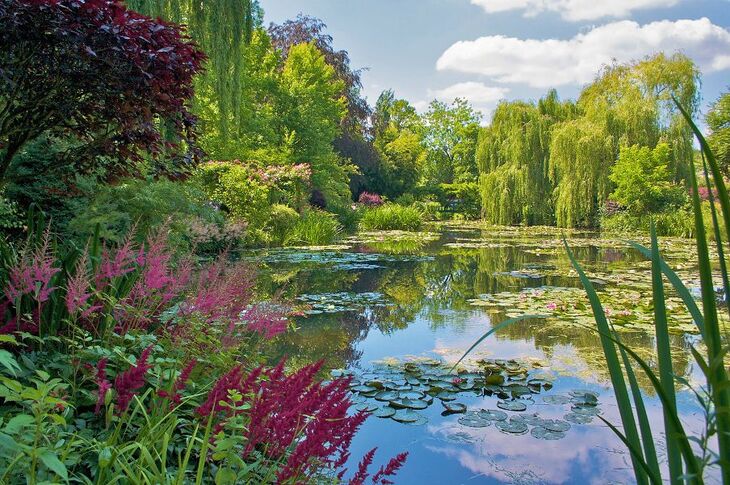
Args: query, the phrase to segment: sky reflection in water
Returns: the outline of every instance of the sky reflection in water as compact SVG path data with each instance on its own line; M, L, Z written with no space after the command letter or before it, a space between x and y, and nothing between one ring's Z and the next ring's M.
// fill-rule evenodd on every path
M329 313L324 302L321 312L296 321L301 330L283 339L279 354L303 362L325 358L330 368L368 369L380 359L426 356L453 362L503 315L470 305L469 300L483 294L518 290L542 285L577 286L576 278L551 276L533 278L513 277L508 273L538 264L569 274L567 259L553 246L540 243L559 236L547 234L495 235L470 229L454 231L446 229L438 240L425 242L415 254L411 243L406 251L393 250L396 254L383 255L389 247L353 243L352 248L314 257L309 252L283 251L269 257L263 273L272 275L271 288L283 288L288 297L346 292L355 294L373 292L382 294L386 304L372 304L353 298L351 308L341 311L348 298ZM521 436L500 432L494 425L484 428L469 428L457 423L458 415L441 416L442 407L438 400L421 413L429 419L426 425L414 426L374 417L368 419L353 443L351 469L365 452L377 445L376 468L389 457L404 450L411 452L407 464L397 477L398 484L547 483L633 483L628 457L619 439L598 419L587 425L574 424L563 439L552 441L538 440L529 433ZM546 327L542 321L531 321L505 329L482 344L475 356L538 362L557 377L549 394L566 394L575 389L587 389L598 392L602 415L611 422L620 422L607 379L598 338L594 333L578 328ZM605 242L591 246L583 240L575 252L589 268L619 272L635 268L640 258L628 249L605 247ZM677 374L695 376L697 371L689 365L687 336L673 335ZM547 405L538 394L524 414L538 413L541 417L562 419L571 406ZM689 394L680 395L680 406L687 428L699 429L703 420ZM653 339L648 332L629 332L621 338L648 356L653 355ZM457 399L472 409L496 409L497 397L481 397L471 393L461 393ZM659 430L662 418L656 398L648 398L650 419ZM367 261L371 265L360 267L356 263ZM481 244L494 247L467 247Z

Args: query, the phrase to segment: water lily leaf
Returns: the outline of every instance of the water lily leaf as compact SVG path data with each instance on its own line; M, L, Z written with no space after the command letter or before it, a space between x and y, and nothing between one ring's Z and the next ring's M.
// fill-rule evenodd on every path
M382 391L378 393L373 397L377 400L384 402L391 401L399 398L400 397L398 392L396 391Z
M573 405L571 408L572 413L588 416L596 416L602 413L599 408L591 406L589 407L577 405Z
M544 420L541 426L547 430L555 432L567 432L571 427L569 423L564 421L551 419L552 420Z
M564 419L567 421L576 424L590 424L593 420L593 416L589 415L579 414L573 413L569 413L564 416Z
M443 405L446 411L445 412L450 414L457 413L465 413L467 408L464 404L456 402L450 402L442 401L442 405Z
M351 388L352 391L357 392L363 394L372 392L376 392L379 390L376 388L368 385L364 385L360 384L362 385L356 385L352 387Z
M465 426L475 428L481 428L490 426L491 421L481 416L479 412L473 411L469 411L463 415L458 418L458 423Z
M527 424L521 421L517 420L511 420L507 421L499 421L494 424L501 431L510 434L523 434L527 433L529 428Z
M355 409L359 411L372 412L378 409L378 407L376 404L366 403L360 403L355 406Z
M566 436L566 432L555 431L549 430L543 427L534 427L531 431L531 435L536 438L546 440L558 440L563 438Z
M380 407L373 412L373 415L379 418L387 418L391 417L396 413L396 409L393 408L388 406L382 406L384 407Z
M503 421L507 419L508 415L502 411L496 410L482 410L484 409L478 411L478 414L483 418L492 421Z
M561 395L550 395L546 396L543 396L543 401L548 404L557 405L563 405L571 402L571 398L567 396Z
M499 401L496 406L505 410L519 412L524 411L528 408L523 402L515 401Z
M398 422L406 423L413 422L418 422L422 416L418 413L412 410L408 409L399 409L392 415L392 419Z
M444 391L437 393L436 397L442 401L443 402L456 400L456 397L450 393Z
M423 392L415 390L410 390L406 391L402 391L398 392L398 397L402 398L415 399L421 399L426 395Z

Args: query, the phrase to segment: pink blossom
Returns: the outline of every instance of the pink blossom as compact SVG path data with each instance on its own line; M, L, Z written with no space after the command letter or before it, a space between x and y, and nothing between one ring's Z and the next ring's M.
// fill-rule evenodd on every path
M140 355L136 365L131 366L128 370L120 374L118 374L114 382L118 407L117 412L120 413L125 412L133 398L144 384L144 377L146 373L151 367L147 362L153 347L151 344Z
M383 478L386 477L394 476L397 471L404 465L408 455L408 451L397 455L389 461L385 467L381 467L379 471L373 476L372 481L374 483L379 483L382 485L392 484L392 482Z
M39 247L32 251L27 248L15 265L9 269L9 281L4 290L6 297L11 301L15 301L24 295L34 295L38 302L45 302L55 288L51 287L51 278L61 270L54 266L55 262L50 249L50 232L46 231L43 242Z
M101 358L97 364L96 371L96 381L98 388L98 395L95 409L95 413L98 414L104 405L106 393L111 389L111 383L107 379L106 372L107 358Z
M557 304L554 302L549 302L546 306L547 309L550 310L554 310L557 308Z

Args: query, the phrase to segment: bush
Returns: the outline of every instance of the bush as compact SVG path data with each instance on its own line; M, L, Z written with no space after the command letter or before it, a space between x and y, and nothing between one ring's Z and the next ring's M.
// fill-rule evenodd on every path
M383 205L384 201L380 195L374 193L364 192L360 194L358 199L358 203L367 206L378 206Z
M286 235L283 245L324 245L331 244L339 238L343 230L342 226L337 220L336 215L320 210L312 209L302 214L301 217Z
M79 199L74 202L78 210L77 214L68 224L68 232L80 241L86 241L95 231L98 224L100 228L100 236L107 241L121 242L134 226L138 235L147 234L153 229L169 222L170 236L173 244L182 248L189 246L191 242L203 244L213 243L224 245L235 243L232 234L228 234L227 225L222 213L206 202L205 195L194 184L170 181L165 179L154 181L126 179L116 185L106 186L98 186L96 195L90 200ZM237 238L243 235L242 227L239 227ZM212 236L206 240L206 234Z
M416 231L423 225L423 214L417 207L407 207L392 203L388 203L376 208L369 208L364 210L360 223L360 228L366 230L399 230Z
M300 219L300 215L293 209L287 206L279 204L275 204L271 210L271 217L267 226L269 236L272 244L279 245L283 245L286 240L287 236L297 224Z
M440 188L443 194L442 204L457 214L461 214L467 219L478 219L481 215L481 196L478 183L456 183L452 184L441 184Z
M628 212L620 212L610 216L606 216L601 219L601 230L609 233L624 234L641 234L646 233L649 229L652 221L654 221L658 235L676 237L693 237L694 233L694 226L691 212L685 209L675 211L650 214L639 216L633 215Z

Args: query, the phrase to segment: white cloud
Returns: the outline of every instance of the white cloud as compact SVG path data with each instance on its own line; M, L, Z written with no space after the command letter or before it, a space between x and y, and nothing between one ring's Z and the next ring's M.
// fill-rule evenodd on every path
M559 13L564 19L572 21L591 20L606 17L622 18L630 15L632 11L637 10L665 7L670 7L678 4L680 0L471 0L472 4L479 6L489 13L517 10L522 10L525 16L533 16L546 11Z
M428 90L428 96L449 103L458 98L463 98L476 105L494 105L498 101L504 98L506 94L510 91L509 88L501 87L488 86L480 82L462 82L437 90Z
M615 60L621 62L636 60L661 51L667 53L682 52L694 60L703 72L723 71L730 68L730 31L713 24L706 17L696 20L658 21L643 25L630 21L618 21L597 27L566 40L552 39L522 39L497 35L482 37L472 41L461 41L454 44L443 53L437 62L438 70L449 70L482 75L501 83L521 84L539 88L573 84L584 84L590 82L601 67Z

